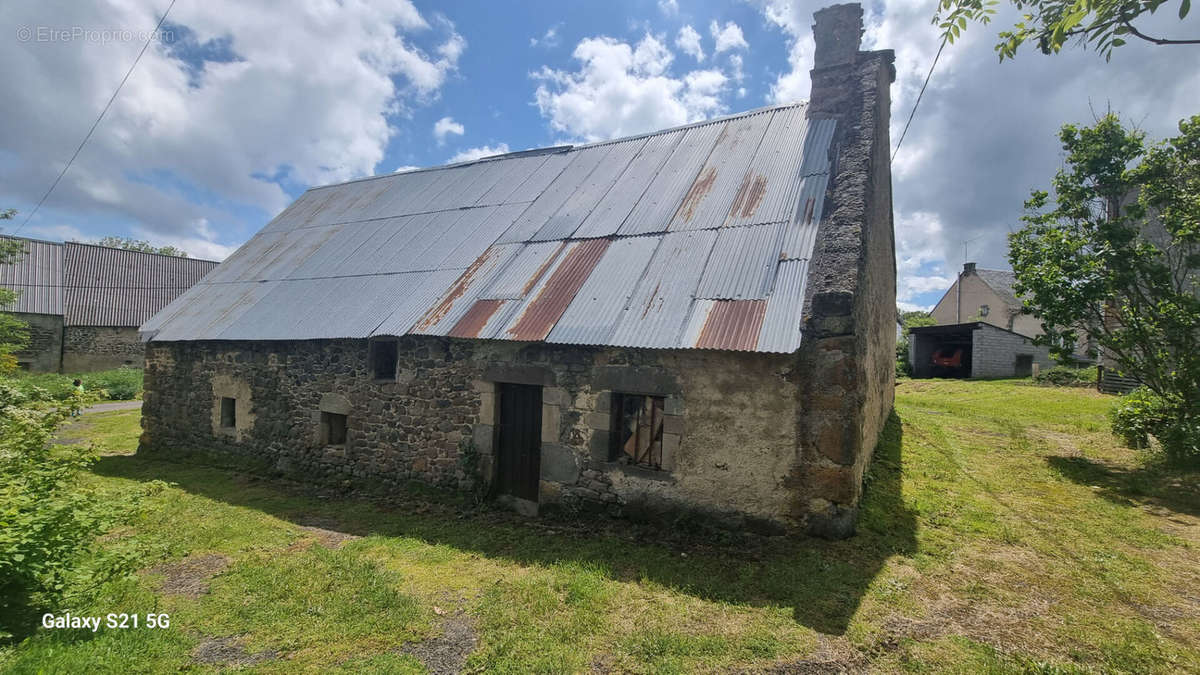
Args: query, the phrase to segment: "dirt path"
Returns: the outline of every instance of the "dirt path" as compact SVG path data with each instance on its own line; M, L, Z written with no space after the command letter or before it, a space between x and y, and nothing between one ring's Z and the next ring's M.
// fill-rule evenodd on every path
M143 403L139 400L134 400L130 401L124 401L96 404L88 407L83 410L84 413L94 413L121 410L126 410L140 408Z

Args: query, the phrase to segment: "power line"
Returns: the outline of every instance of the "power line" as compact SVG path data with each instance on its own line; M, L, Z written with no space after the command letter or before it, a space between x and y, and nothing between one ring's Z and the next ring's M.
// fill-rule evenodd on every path
M942 52L947 43L947 39L943 38L942 42L935 56L916 100L904 127L901 136L893 153L891 160L893 163L903 141L909 127L915 115L915 113L932 75Z
M154 31L149 34L145 43L99 115L67 163L48 189L20 225L14 230L13 234L19 232L37 212L67 172L102 120L151 43L158 34L176 0L171 0L170 4L158 22Z

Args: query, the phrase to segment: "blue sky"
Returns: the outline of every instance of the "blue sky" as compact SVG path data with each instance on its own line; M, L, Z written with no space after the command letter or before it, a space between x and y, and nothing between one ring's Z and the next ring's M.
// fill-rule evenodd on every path
M54 239L92 239L119 234L179 246L197 256L220 258L231 252L309 186L487 154L632 134L808 96L812 12L826 3L804 0L411 3L405 0L180 1L89 143L46 203L19 234ZM1179 118L1200 112L1200 50L1132 44L1117 51L1112 62L1077 48L1049 58L1028 50L1001 65L992 51L996 31L1016 18L1004 7L991 27L972 26L963 40L947 48L893 168L900 305L931 307L961 267L963 242L981 267L1005 267L1005 234L1018 223L1022 201L1031 188L1045 186L1061 162L1055 131L1064 122L1086 123L1109 107L1158 137L1172 133ZM124 74L169 0L27 0L0 6L0 72L8 86L0 108L0 206L22 212L4 231L12 232L49 186ZM865 47L896 49L897 80L892 89L892 136L897 138L938 45L930 1L867 2ZM1171 17L1156 17L1142 27L1169 35L1180 28Z

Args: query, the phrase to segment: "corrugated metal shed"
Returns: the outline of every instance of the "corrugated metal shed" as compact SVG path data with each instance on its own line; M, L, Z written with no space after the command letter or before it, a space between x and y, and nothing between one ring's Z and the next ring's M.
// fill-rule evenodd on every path
M0 265L0 286L20 293L15 302L7 306L0 306L0 310L13 312L58 315L63 314L63 244L30 239L3 237L8 240L15 240L22 243L24 254L12 263Z
M636 137L576 147L557 147L315 188L305 193L206 279L142 327L148 339L164 340L356 338L407 333L574 344L790 352L798 347L805 278L827 190L834 122L808 119L806 105L767 108Z
M66 326L139 326L198 282L217 266L217 262L131 251L88 244L68 242L63 247L64 297L64 322Z

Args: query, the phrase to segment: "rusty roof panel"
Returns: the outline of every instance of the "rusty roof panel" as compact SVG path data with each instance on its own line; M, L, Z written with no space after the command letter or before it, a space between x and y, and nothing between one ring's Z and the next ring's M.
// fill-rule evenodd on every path
M241 282L214 284L199 283L149 320L140 328L140 332L156 339L165 340L199 339L204 340L219 339L223 331L249 311L281 282L270 281L266 282Z
M529 294L513 321L501 332L501 336L515 340L543 340L558 321L609 246L610 241L602 238L570 243L555 265Z
M564 246L563 242L538 242L526 245L514 244L508 245L520 247L520 251L505 268L481 293L479 297L487 299L521 299L528 295L555 261L559 252Z
M650 235L617 239L610 245L597 265L548 336L547 341L555 343L603 345L607 343L643 272L659 244L661 236Z
M493 245L464 271L458 277L441 296L420 318L411 328L411 332L418 334L445 335L473 304L482 289L486 288L493 278L516 253L521 247L517 245Z
M616 233L637 204L646 197L644 194L687 132L681 130L650 137L630 162L617 180L600 201L591 208L589 214L575 232L574 237L581 238L608 236Z
M771 295L767 302L767 306L757 346L758 351L789 353L794 352L800 346L805 285L807 277L807 260L788 260L780 262Z
M6 306L0 305L0 310L14 312L59 315L63 314L63 245L58 243L4 236L0 239L10 239L22 242L23 252L12 264L0 264L0 286L20 293L15 302Z
M767 303L763 300L715 300L710 303L696 303L707 308L702 325L694 344L686 344L683 346L703 349L712 349L746 351L756 351Z
M447 334L449 337L468 338L479 338L484 329L500 308L504 305L505 300L477 300L463 316Z
M618 321L609 345L672 348L678 346L684 323L687 318L696 287L717 236L716 230L670 232L663 237L624 311Z
M730 120L726 123L704 165L689 188L670 222L669 230L705 229L722 226L745 176L747 165L756 152L775 111L767 111Z
M692 185L700 170L707 160L727 122L723 121L687 129L667 160L642 194L617 232L624 235L665 232L680 203Z
M640 150L648 140L643 138L634 140L611 144L603 159L554 214L550 216L532 239L536 241L563 239L571 237L581 224L595 209L598 203L606 196ZM622 195L622 199L632 202L631 195Z
M800 167L806 152L803 144L797 144L793 140L805 136L806 123L805 108L794 108L776 111L742 179L724 223L727 227L784 221L792 216L799 187Z
M566 167L537 198L515 223L497 242L502 243L529 241L551 218L585 183L588 177L604 160L612 148L611 145L593 147L571 153L573 159Z
M515 220L526 207L526 204L509 204L495 207L483 207L478 210L486 210L486 218L471 234L442 261L440 266L444 268L465 268L487 249Z
M380 309L375 314L376 318L384 317L370 335L387 335L398 336L415 332L415 324L443 295L448 287L460 280L462 272L458 270L439 270L432 272L420 272L408 274L388 275L382 278L394 280L375 301ZM468 302L460 305L452 303L446 315L459 315L458 308L466 309ZM454 324L447 323L447 327Z
M766 297L772 282L778 257L783 223L744 227L722 228L705 267L696 292L696 297L710 299L760 299Z
M779 257L780 260L801 259L810 259L815 242L816 234L824 205L824 201L828 180L828 174L815 174L803 178L799 195L796 215L792 222L786 224Z

